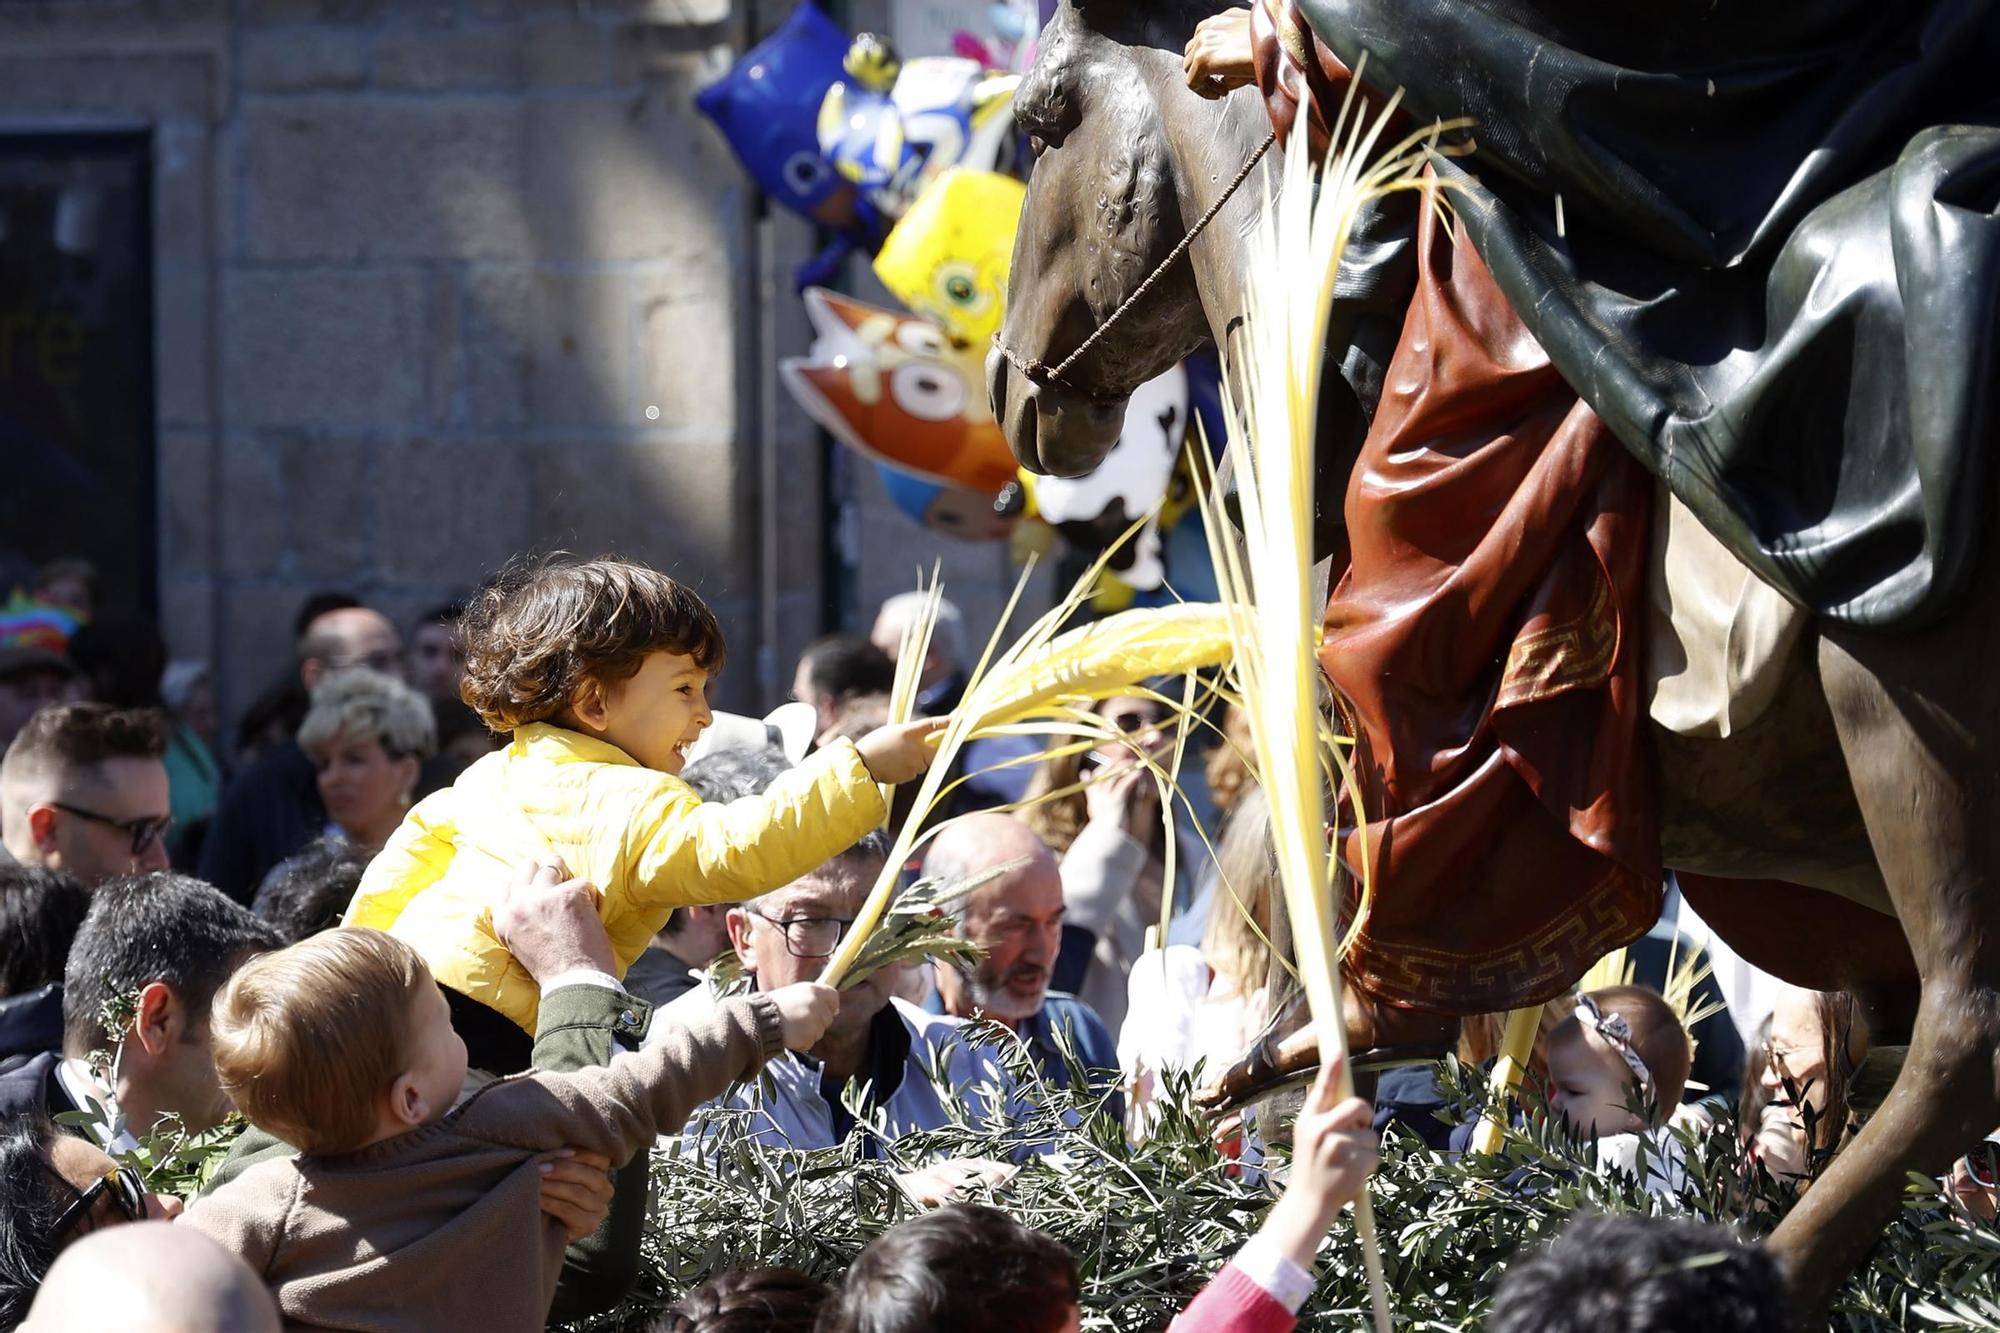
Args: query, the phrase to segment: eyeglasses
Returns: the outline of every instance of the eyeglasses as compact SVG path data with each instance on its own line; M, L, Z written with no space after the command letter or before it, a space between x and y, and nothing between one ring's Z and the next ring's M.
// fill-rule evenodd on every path
M91 1212L99 1196L108 1192L126 1221L143 1221L147 1214L147 1193L144 1183L136 1170L129 1166L119 1166L106 1173L78 1195L77 1199L58 1217L52 1229L51 1238L59 1241Z
M810 917L781 920L754 909L746 909L751 914L777 927L784 936L788 952L797 959L823 959L832 955L852 923L852 918Z
M1161 727L1166 721L1165 714L1156 710L1134 709L1125 709L1103 715L1107 721L1122 733L1129 735Z
M154 842L165 837L174 824L171 816L145 816L129 820L118 820L100 813L59 802L46 802L49 807L77 818L114 828L129 836L131 855L139 856Z

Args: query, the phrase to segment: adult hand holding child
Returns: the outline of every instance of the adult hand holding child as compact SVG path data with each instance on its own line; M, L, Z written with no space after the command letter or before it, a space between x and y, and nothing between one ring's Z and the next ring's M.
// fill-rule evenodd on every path
M602 1153L568 1147L546 1156L539 1165L541 1180L539 1199L540 1211L562 1224L567 1240L573 1243L593 1235L607 1219L615 1193L609 1157Z
M616 976L613 948L599 914L600 892L590 882L571 876L561 862L523 867L493 909L494 932L526 970L544 987L564 973L586 970Z
M574 877L559 863L522 867L494 910L494 931L539 983L545 986L562 975L583 971L615 975L613 951L598 912L599 893L593 885ZM561 1223L570 1242L593 1236L609 1214L615 1192L607 1155L568 1147L545 1156L539 1165L541 1211Z

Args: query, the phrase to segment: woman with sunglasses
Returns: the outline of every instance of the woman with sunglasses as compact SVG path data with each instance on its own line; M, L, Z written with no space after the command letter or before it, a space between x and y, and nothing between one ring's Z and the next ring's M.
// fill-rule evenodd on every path
M1777 995L1765 1038L1748 1063L1740 1118L1743 1132L1749 1136L1751 1155L1779 1180L1792 1179L1803 1189L1857 1130L1851 1101L1856 1076L1868 1052L1869 1030L1854 996L1841 992L1818 992L1785 985Z
M179 1202L148 1192L134 1169L120 1166L88 1140L59 1131L44 1115L24 1115L0 1122L0 1328L11 1328L24 1319L44 1276L64 1248L84 1235L129 1221L172 1218L182 1210Z
M2000 1131L1990 1134L1957 1160L1945 1180L1946 1194L1975 1219L1991 1224L1996 1220L1996 1212L2000 1212Z
M1061 858L1067 920L1054 988L1073 991L1100 1016L1112 1033L1120 1032L1128 1007L1128 975L1144 948L1145 928L1160 921L1163 895L1171 893L1179 916L1197 899L1200 871L1210 860L1204 845L1177 819L1163 818L1158 783L1139 755L1164 768L1170 763L1173 737L1169 707L1148 695L1110 697L1094 706L1109 735L1087 753L1054 755L1041 763L1029 788L1030 800L1060 792L1027 808L1021 815ZM1175 883L1166 883L1167 837L1177 840ZM1078 954L1086 960L1079 980L1069 967ZM1084 932L1090 936L1088 951L1081 948Z

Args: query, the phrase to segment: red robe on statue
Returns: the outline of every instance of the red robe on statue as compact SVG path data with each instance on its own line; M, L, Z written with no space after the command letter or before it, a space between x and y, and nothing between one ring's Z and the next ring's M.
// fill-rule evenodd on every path
M1367 860L1375 895L1347 964L1357 985L1392 1004L1460 1013L1496 1011L1551 999L1600 956L1642 935L1659 915L1662 879L1650 757L1643 742L1640 631L1651 480L1561 378L1515 316L1472 247L1426 208L1418 225L1418 284L1344 503L1352 561L1328 604L1320 661L1356 734L1366 838L1349 829L1343 844L1351 867ZM1293 13L1274 16L1254 5L1260 87L1282 137L1308 99L1313 137L1321 141L1348 74Z

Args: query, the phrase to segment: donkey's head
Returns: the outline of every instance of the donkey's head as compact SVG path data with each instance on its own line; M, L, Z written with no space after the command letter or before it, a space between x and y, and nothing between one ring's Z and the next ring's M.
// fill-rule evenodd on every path
M987 367L993 410L1017 459L1031 471L1062 476L1081 476L1099 465L1118 438L1127 403L1133 391L1200 346L1209 334L1192 270L1185 261L1175 264L1059 380L1047 373L1077 350L1165 261L1190 224L1163 101L1197 98L1181 84L1180 51L1199 17L1220 7L1158 0L1064 0L1042 36L1036 65L1019 86L1014 107L1017 122L1033 137L1036 155L1013 255L1005 322Z

